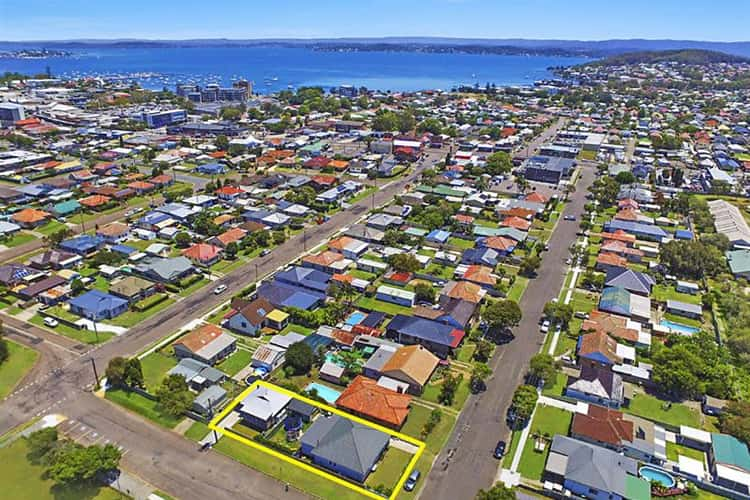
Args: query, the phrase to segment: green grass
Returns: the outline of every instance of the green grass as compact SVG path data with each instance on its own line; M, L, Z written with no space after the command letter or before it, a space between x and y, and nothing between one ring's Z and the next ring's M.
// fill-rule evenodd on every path
M548 442L544 452L537 452L534 448L534 434L548 435L550 439L557 434L566 436L569 430L572 418L572 414L564 410L557 408L543 405L539 405L534 416L531 426L531 431L528 439L524 445L523 452L519 463L518 472L524 477L535 480L540 480L543 472L551 441Z
M38 353L32 349L11 341L6 340L9 356L6 361L0 364L0 400L12 392L13 389L24 376L34 365L38 357Z
M425 273L446 281L452 279L455 272L455 267L433 262L431 262L425 270Z
M361 270L355 269L351 270L347 271L347 274L359 279L367 280L368 281L372 281L376 279L378 275Z
M470 375L465 373L463 379L456 390L453 402L449 407L456 409L461 409L463 406L470 393L469 383ZM436 383L429 382L424 389L422 396L422 399L430 402L440 404L438 401L442 386L440 381Z
M473 355L476 350L476 344L467 342L464 342L462 346L458 349L456 357L457 361L465 362L467 363L471 361Z
M284 335L290 332L296 332L304 335L308 335L314 332L315 329L307 327L297 324L293 323L289 323L279 334Z
M668 320L677 323L693 327L699 328L702 326L702 322L700 320L689 318L679 315L666 312L663 317Z
M574 311L578 311L588 313L595 309L598 303L599 298L598 294L591 292L585 292L575 291L572 296L570 303Z
M3 486L3 498L18 500L112 500L126 498L111 488L93 485L59 486L52 480L45 477L45 468L41 465L31 464L26 457L29 450L26 439L18 439L11 445L0 449L0 461L4 464L0 471L0 482Z
M291 485L313 496L321 498L334 498L338 500L362 500L368 497L342 487L334 482L310 473L299 467L292 466L288 463L228 437L222 437L213 449L245 465Z
M158 403L147 398L135 392L128 392L120 390L110 390L106 392L105 398L162 426L170 429L175 427L182 419L163 414L158 407Z
M510 441L507 446L505 455L503 457L502 462L502 466L509 469L511 465L520 441L521 434L520 430L516 432L512 432Z
M231 377L247 366L252 360L252 353L243 349L238 349L215 367L217 368Z
M194 292L206 285L209 281L208 279L202 278L197 280L193 283L184 289L179 292L180 297L185 297L190 295Z
M413 309L395 304L394 304L363 296L354 303L358 307L372 311L377 311L392 315L401 314L410 315Z
M11 237L6 240L1 242L0 244L4 245L7 247L11 248L19 246L28 243L37 239L37 236L27 232L19 231Z
M196 421L191 426L185 433L184 436L189 439L195 441L199 441L205 437L210 431L207 425L202 422Z
M45 236L48 236L62 229L67 228L66 224L53 220L42 226L35 228L34 231L39 233Z
M144 377L144 381L145 385L148 390L154 390L162 381L170 369L177 365L178 362L176 358L163 354L158 351L155 351L140 360Z
M527 287L530 279L523 276L518 275L515 280L509 291L508 290L507 298L513 300L517 302L521 299Z
M680 455L704 462L705 458L705 454L701 451L671 442L666 442L666 448L667 458L672 461L678 462L678 456Z
M657 284L653 288L651 298L654 300L661 302L665 302L668 300L674 300L697 305L702 304L701 296L698 294L694 295L677 292L674 286Z
M174 299L168 298L143 311L129 310L122 314L108 321L108 323L118 326L129 328L139 323L165 309L176 302Z
M562 396L566 386L568 378L569 377L562 372L557 372L555 381L554 385L549 388L544 388L542 393L546 396L554 397L558 397Z
M473 248L475 243L473 240L468 240L461 238L454 237L450 237L447 241L448 244L456 247L463 250Z
M578 159L583 160L587 160L592 161L596 160L597 155L596 151L587 150L583 150L578 154Z
M407 466L413 455L398 448L390 447L385 453L376 471L371 473L366 480L366 485L374 488L381 484L389 488L394 488Z
M233 260L221 260L215 264L210 267L211 273L214 274L216 273L227 274L236 269L248 263L247 261L241 257L238 257Z
M676 427L683 425L700 428L700 417L697 411L682 404L678 403L672 403L670 407L666 407L666 402L648 394L642 393L634 395L628 407L623 409L623 411L657 422L661 422Z
M98 331L99 343L94 331L83 328L79 330L61 323L57 326L53 328L46 327L44 324L44 319L41 315L36 314L28 321L31 323L59 334L78 341L84 343L93 345L106 342L114 336L114 333Z
M368 186L356 195L347 200L347 203L353 204L358 202L364 199L369 196L376 191L377 188L373 186Z

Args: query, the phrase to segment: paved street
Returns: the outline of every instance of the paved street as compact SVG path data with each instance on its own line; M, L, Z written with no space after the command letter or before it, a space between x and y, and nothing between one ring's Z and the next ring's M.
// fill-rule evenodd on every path
M421 498L450 500L464 498L473 498L478 489L488 487L494 482L500 462L491 456L497 440L510 438L510 430L504 420L515 388L521 383L530 359L539 349L544 340L538 324L545 303L557 296L563 284L567 268L564 264L570 245L575 239L587 191L594 179L594 169L589 166L585 166L564 213L577 215L577 221L565 221L561 218L549 242L550 250L545 253L537 278L531 280L520 302L523 313L523 321L514 331L515 339L509 343L498 348L491 362L494 375L488 382L488 389L483 393L470 397L445 448L438 458L421 494Z

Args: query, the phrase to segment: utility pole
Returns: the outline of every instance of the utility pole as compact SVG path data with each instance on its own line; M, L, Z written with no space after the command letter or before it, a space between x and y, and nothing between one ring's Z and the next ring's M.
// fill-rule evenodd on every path
M90 358L90 359L92 366L93 371L95 380L95 389L98 390L100 389L99 379L96 367L95 361L93 357Z
M303 242L303 251L307 252L306 243L306 229L307 228L303 227L303 234L302 238Z

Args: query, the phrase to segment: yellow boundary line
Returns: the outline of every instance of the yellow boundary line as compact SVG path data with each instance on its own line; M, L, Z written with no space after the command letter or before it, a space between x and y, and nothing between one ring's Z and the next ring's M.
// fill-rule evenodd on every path
M308 464L245 437L229 429L219 427L219 422L225 418L246 396L259 387L264 387L299 400L326 411L378 430L413 445L417 447L417 451L412 457L405 471L399 479L388 500L394 500L397 496L426 447L425 443L405 434L397 432L325 404L321 403L265 381L258 380L245 390L220 412L208 425L210 429L277 458L366 496L375 499L382 500L384 497L340 477Z

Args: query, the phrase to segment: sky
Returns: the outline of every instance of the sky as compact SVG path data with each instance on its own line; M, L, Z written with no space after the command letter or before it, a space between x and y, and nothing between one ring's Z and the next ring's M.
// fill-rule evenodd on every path
M305 38L338 37L421 36L590 40L622 38L673 39L709 41L730 41L747 40L747 21L750 17L750 2L742 0L357 0L126 0L0 0L0 40L50 40L92 38L138 38L161 39L212 38Z

